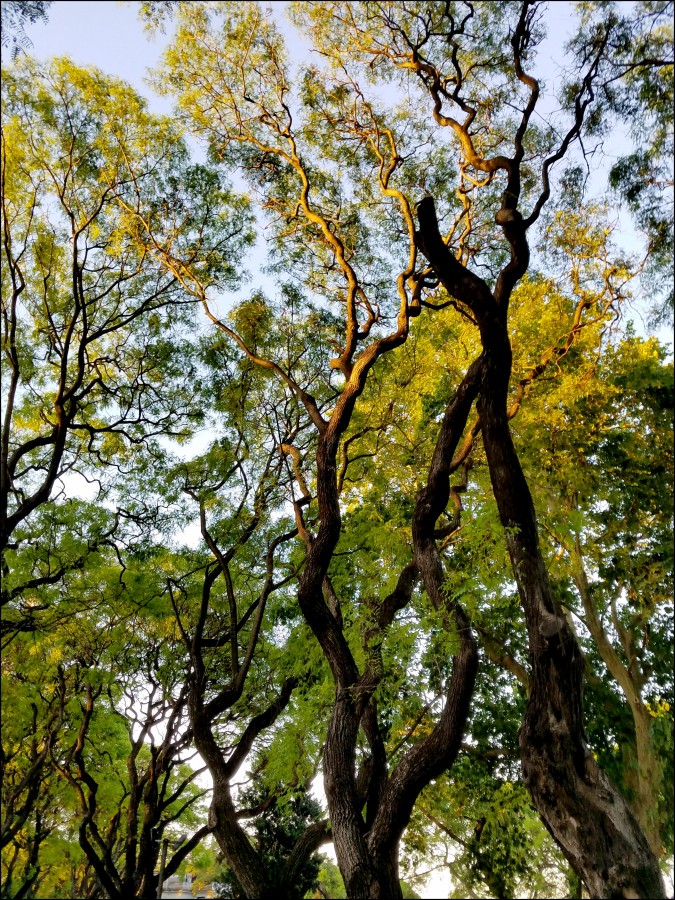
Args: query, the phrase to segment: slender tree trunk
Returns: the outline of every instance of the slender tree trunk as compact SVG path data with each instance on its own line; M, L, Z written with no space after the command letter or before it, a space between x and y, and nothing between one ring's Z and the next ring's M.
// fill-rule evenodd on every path
M197 691L197 697L191 696L190 710L195 739L195 745L209 767L213 780L213 793L209 816L209 822L217 842L248 898L265 898L273 896L258 854L237 820L231 793L229 772L220 750L212 734L210 725L201 708L201 697Z
M630 664L625 665L608 638L598 613L584 567L580 542L577 537L571 549L571 558L575 582L581 598L586 618L586 624L608 670L623 692L632 715L634 731L635 776L633 780L634 794L631 805L654 853L658 856L661 848L658 802L662 778L662 771L651 730L651 717L641 695L642 675L629 645L623 645ZM624 633L621 637L629 639Z
M662 845L659 824L659 796L662 779L662 768L657 755L651 728L652 724L651 717L644 704L632 706L636 737L638 778L638 794L633 803L633 807L655 855L659 856Z

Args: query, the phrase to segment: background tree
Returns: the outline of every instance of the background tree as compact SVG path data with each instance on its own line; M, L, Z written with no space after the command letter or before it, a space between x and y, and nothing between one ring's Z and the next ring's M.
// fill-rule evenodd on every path
M181 488L195 503L207 558L198 572L180 580L174 576L170 589L179 628L190 663L189 706L195 744L212 774L214 785L210 817L216 839L226 855L236 879L252 895L273 888L277 896L298 896L298 882L312 870L311 855L327 838L326 822L317 820L305 829L296 824L274 851L276 866L267 858L266 813L272 804L294 804L292 788L306 778L317 749L302 761L270 747L256 767L256 778L273 779L268 802L251 805L249 796L232 794L233 780L252 752L268 741L265 734L273 725L287 735L295 729L287 720L288 708L303 709L306 694L319 679L303 652L306 642L302 623L289 609L287 586L297 578L298 563L288 548L298 529L281 513L288 486L288 466L284 449L289 430L296 428L297 410L253 369L243 354L233 356L220 338L207 347L207 355L218 374L208 389L219 424L220 438L201 456L173 470ZM251 309L241 308L237 311L240 327L256 329L249 337L257 348L266 341L267 310L256 302ZM259 839L252 845L243 826L243 820L250 819ZM256 432L249 424L255 415L263 427ZM277 776L284 785L276 784L272 759L277 759ZM310 726L298 726L299 734L304 735Z
M673 136L673 109L672 2L640 2L631 15L624 15L620 5L588 4L583 8L581 33L573 44L575 48L611 20L613 33L606 56L606 73L601 86L602 102L594 121L594 132L600 136L608 135L614 126L610 122L611 113L618 113L630 135L631 152L618 158L609 171L609 183L628 206L651 249L647 269L650 288L655 294L650 310L652 321L657 324L673 323L673 285L671 260L673 249L673 211L670 196L673 186L671 151Z
M232 196L212 171L189 164L186 149L168 121L151 117L132 89L95 71L80 70L62 59L42 68L27 58L3 79L2 203L3 207L3 414L0 507L5 631L30 626L31 614L24 618L26 591L41 585L57 585L68 571L84 566L88 553L111 541L122 511L103 513L75 526L58 499L65 473L78 473L99 486L101 501L131 449L158 434L180 433L195 416L189 382L184 378L189 361L189 341L177 331L191 319L192 304L177 280L158 264L156 243L177 256L184 253L200 268L218 270L224 285L235 273L222 258L231 252L234 257L247 239L243 207L235 202L229 222L225 212ZM79 542L68 538L74 528L82 534Z
M77 610L38 639L35 634L18 636L5 651L3 681L6 688L7 725L3 732L3 883L8 896L13 896L12 881L16 882L21 895L35 895L39 885L44 895L110 896L156 896L156 868L163 831L177 821L194 832L165 866L169 876L209 829L194 811L204 793L193 786L202 769L188 765L194 754L186 737L185 692L181 666L172 659L164 621L149 607L130 602L128 585L120 586L118 570L110 566L110 580L95 609L90 602L85 614ZM32 873L16 871L28 849ZM42 828L31 829L31 821L40 815ZM67 857L57 852L59 845L67 847ZM29 662L40 671L31 678ZM18 671L23 677L13 685Z
M40 848L65 818L53 806L65 793L52 787L55 767L81 800L66 806L70 823L82 816L80 837L96 874L78 876L80 892L113 891L151 893L158 847L150 837L153 825L161 829L166 797L184 792L195 776L174 780L176 737L152 747L161 764L145 764L134 786L122 779L116 796L97 787L102 758L83 755L100 716L109 724L124 711L120 695L105 697L119 660L109 653L110 631L118 634L159 599L154 585L128 570L130 546L137 555L152 541L153 514L120 508L116 484L135 447L149 447L155 435L186 435L199 416L190 406L195 393L185 379L195 344L184 328L192 320L190 299L156 261L157 245L187 257L225 284L234 282L234 270L224 258L230 251L235 256L248 239L245 208L211 170L191 165L184 145L168 121L149 116L143 102L128 86L62 60L43 66L23 59L3 79L2 205L3 217L3 385L2 476L3 632L7 646L24 632L47 634L46 643L69 662L72 671L52 671L42 698L24 699L33 713L4 744L3 801L8 851L7 891L19 864L25 871L13 888L23 895L37 889L46 872ZM129 735L133 748L113 754L116 765L127 766L133 782L134 758L147 747L149 728L158 724L157 708L149 708L142 736ZM96 503L66 498L65 477L77 472L95 486ZM84 663L72 648L74 623L89 622L90 658ZM157 635L148 634L147 654L156 659ZM137 819L144 804L145 814L138 857ZM233 198L233 219L227 222L222 202ZM124 871L117 871L119 846L125 845ZM10 650L9 672L22 669ZM101 838L100 815L112 817ZM144 653L135 660L142 679ZM7 703L24 700L6 691ZM120 820L129 825L120 838Z

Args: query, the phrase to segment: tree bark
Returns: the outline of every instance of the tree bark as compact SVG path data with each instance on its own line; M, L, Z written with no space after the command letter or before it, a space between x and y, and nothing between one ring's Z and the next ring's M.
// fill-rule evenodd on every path
M593 760L583 729L583 654L566 620L554 600L538 540L534 505L511 438L506 412L506 391L511 369L510 345L504 328L500 352L487 353L484 380L478 405L491 479L526 620L532 671L531 690L520 738L523 776L547 827L594 897L665 897L657 860L628 804Z
M382 675L381 662L375 649L363 675L358 679L351 656L333 662L333 671L352 678L344 684L336 678L337 695L324 750L325 785L337 858L350 898L401 898L398 865L399 842L421 789L453 764L461 744L478 667L478 651L467 617L456 603L448 607L455 619L461 647L454 659L444 709L436 726L425 739L411 747L388 777L373 705L367 705ZM448 505L453 456L464 431L478 388L482 359L475 361L447 407L431 463L427 483L418 498L413 520L414 563L402 572L396 590L382 602L372 638L381 639L397 611L407 603L419 572L432 604L439 610L448 606L442 590L443 567L434 536L435 523ZM368 810L365 822L362 813L365 797L355 776L356 760L355 754L358 729L363 726L372 747L372 770L369 774ZM315 577L318 590L319 573Z
M419 244L448 293L467 305L477 318L484 352L478 407L490 476L525 617L528 634L531 671L531 688L520 740L523 777L546 826L593 897L660 898L665 895L657 860L631 809L607 776L598 768L587 745L583 727L583 655L576 639L554 598L539 543L533 501L514 446L508 424L507 397L512 361L507 325L507 310L510 293L517 281L527 271L529 256L522 217L513 207L513 196L505 195L505 206L496 216L511 247L511 259L497 281L494 296L481 278L465 269L452 255L440 236L433 199L428 197L418 205Z

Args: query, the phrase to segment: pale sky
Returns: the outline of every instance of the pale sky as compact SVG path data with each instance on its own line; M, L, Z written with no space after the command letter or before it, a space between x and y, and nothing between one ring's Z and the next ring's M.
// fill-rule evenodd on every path
M48 10L48 22L27 26L26 32L33 44L30 55L42 59L62 55L70 56L74 62L81 65L95 65L105 72L126 79L142 94L152 101L151 107L155 112L167 113L171 111L171 99L157 97L143 81L147 69L157 63L168 38L161 34L149 39L137 17L137 3L120 3L115 0L97 0L93 2L72 2L68 0L56 0Z
M48 10L49 22L26 26L26 32L34 45L30 55L42 59L57 55L68 55L79 65L96 65L105 72L124 78L152 101L152 108L158 112L171 112L170 99L157 97L143 81L147 68L156 65L169 37L159 34L149 38L137 17L137 3L112 0L97 0L93 2L78 0L56 0ZM539 56L540 63L547 62L558 54L570 31L572 3L556 2L551 4L546 17L550 24L549 47L543 48ZM265 4L274 9L281 24L284 19L283 8L286 4L283 0ZM546 64L545 73L549 78L555 75L555 69Z

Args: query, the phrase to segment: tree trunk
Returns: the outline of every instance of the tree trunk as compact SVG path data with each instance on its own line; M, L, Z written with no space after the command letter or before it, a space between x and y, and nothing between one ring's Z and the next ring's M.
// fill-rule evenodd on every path
M454 659L444 709L434 729L425 739L412 746L387 778L386 759L378 729L375 707L367 704L382 675L382 662L378 651L373 648L364 675L342 685L338 674L351 672L349 663L335 664L337 696L324 750L325 785L330 811L336 853L349 898L401 898L398 864L399 843L421 789L453 764L460 747L478 667L478 651L468 620L458 605L448 604L443 592L443 566L434 536L435 523L446 508L451 490L450 481L454 455L477 392L481 362L479 358L471 367L446 409L425 487L419 494L413 519L414 562L402 572L396 590L382 602L370 647L378 647L397 610L407 604L419 572L430 600L437 610L448 607L455 619L461 647ZM365 791L360 790L355 773L355 750L359 727L363 727L371 746L372 765ZM365 823L361 813L366 799L369 804Z
M544 822L593 897L660 898L665 896L658 863L630 807L594 761L584 735L582 700L584 662L580 647L554 599L539 545L533 502L512 441L506 414L506 393L511 370L511 350L505 327L487 355L478 407L491 479L527 624L532 672L530 696L520 737L523 775Z
M445 707L432 733L409 750L389 776L372 696L383 674L380 645L397 611L408 603L419 572L435 608L447 605L442 590L442 566L434 538L434 525L449 501L453 454L462 435L478 388L479 359L472 367L447 408L429 474L428 483L417 502L414 528L415 560L402 571L396 589L381 602L368 642L366 671L360 674L344 635L341 622L324 601L322 589L341 526L335 461L339 438L352 412L347 389L341 396L343 419L336 413L320 439L317 454L317 485L321 525L316 538L310 545L298 592L299 606L320 643L331 668L336 688L336 697L324 749L324 779L336 856L350 898L401 898L398 868L398 845L420 791L453 763L460 746L476 675L478 652L469 624L459 607L452 606L461 642L447 690ZM372 755L356 776L356 746L360 728L367 735ZM349 389L354 399L359 390L352 385Z
M504 163L510 180L495 218L511 247L511 258L498 277L493 294L482 279L457 262L440 235L433 198L425 197L418 206L418 244L449 294L470 308L479 326L484 355L479 396L477 405L491 480L526 621L531 669L531 689L520 739L523 776L544 823L593 897L660 898L665 896L658 863L630 807L592 758L584 734L582 701L584 660L575 636L554 599L539 544L534 506L509 430L507 411L507 397L512 361L507 325L507 310L511 292L530 264L526 230L534 219L525 222L516 208L519 196L519 164L522 157L522 144L513 160Z

